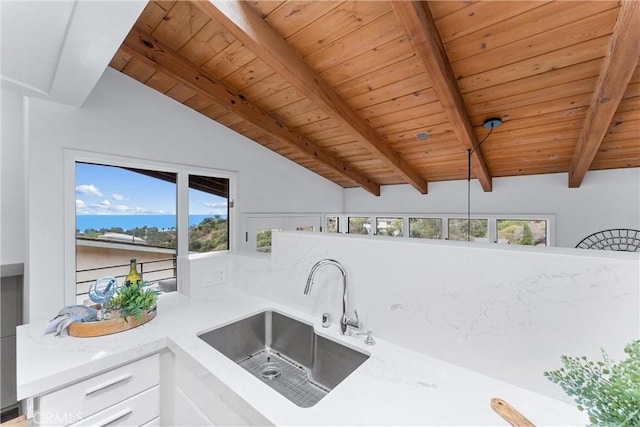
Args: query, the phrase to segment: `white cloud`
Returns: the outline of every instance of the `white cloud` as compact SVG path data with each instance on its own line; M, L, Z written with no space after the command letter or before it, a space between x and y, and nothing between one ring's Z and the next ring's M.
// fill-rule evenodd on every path
M101 202L88 204L81 200L76 200L76 212L81 214L104 215L119 215L126 214L124 215L147 214L164 214L165 212L161 210L156 210L140 207L134 207L124 204L116 204L104 198Z
M76 193L81 193L79 194L94 196L99 197L103 197L103 195L98 188L93 185L88 185L84 184L86 185L81 185L76 187Z
M225 215L227 212L227 202L202 202L200 203L204 208L202 214L213 215Z
M227 204L226 202L204 202L203 205L210 208L225 208L226 210Z
M111 196L113 200L122 201L127 200L123 195L116 193L115 193Z
M88 207L86 203L82 200L78 199L76 199L76 213L81 214L85 214L89 213Z

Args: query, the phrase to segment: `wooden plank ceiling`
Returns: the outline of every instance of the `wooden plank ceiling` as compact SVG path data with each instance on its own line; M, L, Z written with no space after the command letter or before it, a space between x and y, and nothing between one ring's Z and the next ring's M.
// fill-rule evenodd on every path
M377 195L382 185L407 183L426 194L428 182L467 179L468 154L488 133L482 122L496 116L504 121L472 156L472 178L478 179L485 191L491 191L493 177L569 172L569 186L579 187L588 170L640 167L640 2L632 1L475 1L386 2L382 1L261 1L239 2L216 0L210 2L150 1L113 59L110 66L345 188L359 186Z

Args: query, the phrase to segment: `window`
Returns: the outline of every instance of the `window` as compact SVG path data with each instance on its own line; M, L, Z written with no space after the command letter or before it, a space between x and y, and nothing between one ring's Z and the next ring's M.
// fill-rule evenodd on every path
M340 231L339 221L339 217L335 216L331 217L327 217L326 220L326 232L331 233L339 233Z
M272 249L272 233L278 231L314 231L319 229L323 223L321 215L305 214L247 214L244 218L245 228L246 226L244 249L251 251L256 251L266 253L271 253Z
M442 218L409 218L409 237L415 238L442 239Z
M399 218L397 217L393 218L389 217L376 217L376 234L382 236L403 237L403 218Z
M532 246L547 246L547 220L524 220L502 219L497 219L497 243L503 244L527 245Z
M121 283L128 272L130 259L135 258L145 281L150 282L165 291L178 289L180 270L177 266L180 256L188 259L197 252L226 250L234 247L236 240L235 224L232 213L233 204L234 174L207 169L189 168L185 166L65 149L64 158L65 206L65 230L76 230L65 234L65 304L84 303L89 286L99 277L114 276Z
M121 283L128 272L130 259L135 258L144 281L155 282L176 279L177 228L176 223L176 174L156 171L78 162L75 166L76 246L76 301L82 303L87 298L90 285L99 277L114 276Z
M470 224L470 231L467 227L468 222L466 218L448 218L448 240L480 242L488 242L488 219L471 219Z
M305 231L312 232L320 228L321 223L322 225L321 219L316 216L311 217L305 216L297 216L293 215L288 217L286 229L290 230L301 231Z
M189 252L202 253L229 250L228 212L229 208L229 179L195 175L189 175Z
M269 253L271 252L272 240L272 232L277 231L282 231L279 229L259 229L256 234L257 238L256 245L256 250L260 252Z
M371 234L374 230L376 235L393 236L400 238L443 239L462 241L483 242L491 242L495 243L543 246L553 246L554 228L555 219L553 215L529 215L487 214L480 218L473 218L470 222L470 230L467 230L467 219L464 214L438 214L434 215L400 214L369 214L363 212L350 215L332 213L325 215L326 232L360 234ZM374 223L375 229L371 230Z
M348 233L353 234L371 234L371 217L348 217Z

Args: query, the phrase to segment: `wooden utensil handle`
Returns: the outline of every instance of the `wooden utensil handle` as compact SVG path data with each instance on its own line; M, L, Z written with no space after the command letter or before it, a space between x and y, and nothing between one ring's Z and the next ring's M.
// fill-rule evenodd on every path
M535 425L514 408L504 400L498 398L491 399L491 408L510 424L515 427L535 427Z

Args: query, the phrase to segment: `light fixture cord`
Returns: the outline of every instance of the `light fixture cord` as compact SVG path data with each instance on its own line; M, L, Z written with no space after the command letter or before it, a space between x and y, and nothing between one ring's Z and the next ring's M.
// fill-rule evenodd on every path
M468 174L467 197L467 241L470 242L470 212L471 206L470 208L471 202L470 188L471 170L471 157L474 152L476 152L492 133L494 126L492 122L490 130L486 136L485 136L481 142L472 149L468 149Z

